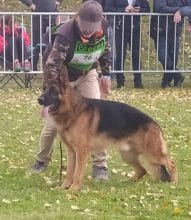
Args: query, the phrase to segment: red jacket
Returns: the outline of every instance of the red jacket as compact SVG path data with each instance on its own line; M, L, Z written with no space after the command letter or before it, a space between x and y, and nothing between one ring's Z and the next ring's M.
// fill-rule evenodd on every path
M0 54L2 54L4 50L4 46L5 48L8 44L8 39L12 38L13 34L12 32L12 28L11 28L7 26L3 27L5 28L5 32L4 31L3 33L3 29L4 28L0 27ZM15 24L14 30L14 35L15 37L19 37L23 38L24 42L24 44L27 48L30 44L30 39L29 35L26 31L24 27L22 32L22 28L16 25ZM4 32L5 33L5 37L4 34Z

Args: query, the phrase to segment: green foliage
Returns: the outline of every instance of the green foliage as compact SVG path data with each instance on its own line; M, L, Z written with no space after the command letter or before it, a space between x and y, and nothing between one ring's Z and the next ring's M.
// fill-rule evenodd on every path
M136 182L130 181L131 172L131 168L122 162L118 154L113 150L108 150L109 156L108 163L110 175L110 180L106 182L96 182L90 178L91 170L91 161L89 161L83 188L79 193L72 193L66 190L60 190L55 187L58 185L60 156L58 140L55 144L56 145L53 159L46 172L40 175L31 175L30 170L30 166L34 161L39 140L42 123L39 114L39 107L36 100L40 93L39 89L26 90L17 88L0 90L0 189L0 219L4 220L41 219L63 220L68 219L150 219L189 219L191 214L191 189L190 184L191 178L190 169L191 141L190 137L191 129L190 125L191 117L191 92L190 87L161 90L159 87L158 77L150 78L144 76L145 82L148 88L152 86L150 89L134 90L128 81L128 88L120 90L113 90L110 99L116 100L128 103L138 108L152 116L161 124L170 149L170 153L177 163L179 174L179 183L176 185L165 183L153 183L150 177L146 176L140 181ZM66 163L66 156L64 156L64 163ZM131 76L127 80L132 81Z

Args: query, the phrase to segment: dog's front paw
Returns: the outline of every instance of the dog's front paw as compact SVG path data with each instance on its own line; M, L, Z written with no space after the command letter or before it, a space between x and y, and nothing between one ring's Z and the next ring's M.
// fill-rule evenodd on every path
M134 181L138 181L140 178L135 174L129 178L131 179L129 180Z
M72 184L72 180L70 179L65 179L63 185L62 183L61 188L65 189L69 189Z
M78 184L72 184L69 188L69 190L74 192L79 190L80 189L80 185Z
M140 170L133 171L130 173L128 175L132 181L137 181L143 177L146 173L146 170L142 169L138 169Z

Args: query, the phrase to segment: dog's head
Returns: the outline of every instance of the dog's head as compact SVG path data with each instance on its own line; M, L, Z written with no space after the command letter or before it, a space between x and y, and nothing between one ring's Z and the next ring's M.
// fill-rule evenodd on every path
M38 98L38 103L41 105L45 106L49 106L49 112L51 112L55 111L59 108L60 104L60 101L59 94L63 92L62 89L62 88L58 80L56 79L49 79L44 85L43 89L44 91L42 95Z
M62 100L65 96L69 87L69 85L68 74L67 69L64 65L63 67L58 74L53 74L45 83L43 87L43 93L38 99L38 103L41 105L45 106L49 106L49 113L52 113L56 111L59 107L63 100Z

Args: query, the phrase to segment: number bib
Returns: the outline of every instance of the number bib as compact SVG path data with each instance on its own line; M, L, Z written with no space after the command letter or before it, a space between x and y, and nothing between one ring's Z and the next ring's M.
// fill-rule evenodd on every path
M83 70L89 70L95 62L99 60L105 49L106 44L105 37L104 37L94 44L85 43L78 41L77 42L75 48L73 57L69 64L72 67L76 69Z

